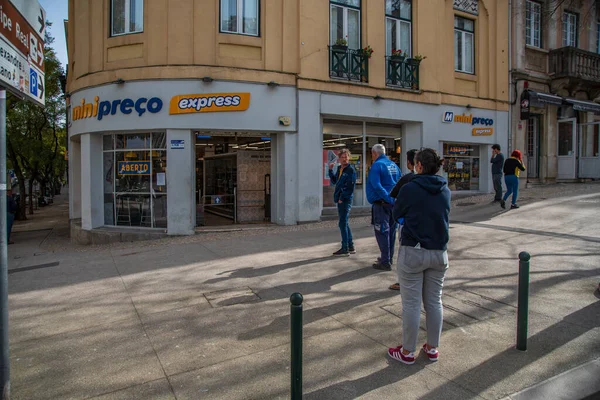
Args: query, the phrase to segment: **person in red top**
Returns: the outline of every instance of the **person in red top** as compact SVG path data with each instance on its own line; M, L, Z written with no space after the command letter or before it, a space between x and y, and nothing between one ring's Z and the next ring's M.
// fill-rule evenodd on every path
M505 177L505 183L507 187L507 191L504 196L501 202L501 207L506 209L506 201L512 193L511 209L519 208L516 202L518 197L519 181L519 171L525 171L525 168L522 162L522 153L518 150L514 150L511 155L511 157L504 162L503 170Z

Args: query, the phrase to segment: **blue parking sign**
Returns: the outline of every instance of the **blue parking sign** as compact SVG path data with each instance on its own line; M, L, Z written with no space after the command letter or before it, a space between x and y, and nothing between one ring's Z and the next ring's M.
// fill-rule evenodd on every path
M37 73L34 69L30 68L30 93L34 96L38 97L38 77Z

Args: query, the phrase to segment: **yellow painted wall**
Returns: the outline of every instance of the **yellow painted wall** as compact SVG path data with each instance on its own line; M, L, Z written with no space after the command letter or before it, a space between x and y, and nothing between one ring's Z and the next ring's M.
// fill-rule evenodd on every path
M329 76L329 2L325 0L260 0L260 37L219 33L219 0L144 0L144 33L110 37L110 0L69 0L69 71L68 90L73 91L119 79L199 78L207 75L217 79L263 82L274 81L307 89L363 95L378 95L388 98L436 104L445 103L503 110L507 110L508 92L508 6L506 0L479 0L479 16L475 17L455 11L449 0L413 0L413 53L427 56L420 66L420 92L411 92L385 87L385 0L363 0L361 15L362 46L370 45L375 51L369 62L369 83L349 83L332 80ZM476 75L469 75L454 72L454 14L476 18Z

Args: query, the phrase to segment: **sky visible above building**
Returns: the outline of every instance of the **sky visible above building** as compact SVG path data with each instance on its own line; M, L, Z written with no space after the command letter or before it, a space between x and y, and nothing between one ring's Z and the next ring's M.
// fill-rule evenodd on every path
M67 64L67 54L66 41L64 29L64 20L68 19L68 0L38 0L46 12L46 19L52 23L52 26L49 28L50 34L56 39L52 45L58 57L64 68Z

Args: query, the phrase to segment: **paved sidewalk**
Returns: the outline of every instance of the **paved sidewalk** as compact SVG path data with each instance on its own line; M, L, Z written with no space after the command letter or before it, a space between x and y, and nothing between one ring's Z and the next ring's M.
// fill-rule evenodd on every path
M523 190L520 210L503 211L483 197L456 200L452 214L450 264L444 291L445 317L439 363L431 364L420 356L415 365L407 366L386 358L386 348L400 344L402 308L400 296L386 288L396 280L394 272L382 273L370 268L378 250L366 217L351 220L358 253L348 258L329 257L340 243L335 221L289 227L275 226L239 232L213 233L148 242L92 246L71 246L63 234L64 201L40 210L39 224L15 225L14 244L9 247L9 291L12 399L276 399L289 397L289 297L294 291L304 294L304 394L306 399L478 399L529 398L525 389L538 390L549 379L578 370L579 386L594 394L596 381L586 381L583 366L596 367L600 354L600 302L594 293L600 279L600 188L598 184L545 187ZM518 253L525 249L532 254L528 352L515 351ZM426 341L422 330L418 342Z

